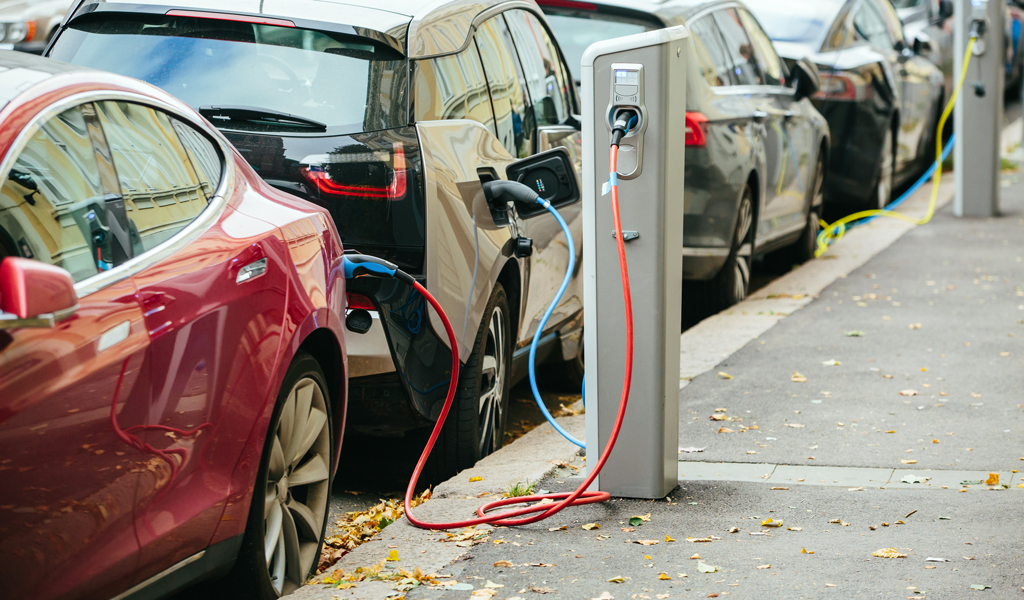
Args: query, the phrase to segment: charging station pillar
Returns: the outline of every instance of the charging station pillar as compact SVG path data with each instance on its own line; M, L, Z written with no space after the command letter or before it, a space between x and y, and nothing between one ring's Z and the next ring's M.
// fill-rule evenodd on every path
M1004 40L1004 21L1006 6L1005 0L958 0L955 9L954 75L958 78L962 69L963 59L973 24L983 18L986 22L983 33L976 42L959 101L954 108L954 128L957 138L954 153L955 198L954 203L954 214L959 217L991 217L999 214L999 173L1001 165L1001 139L1006 55Z
M686 86L689 32L681 26L596 43L588 48L582 59L583 127L583 180L586 400L586 435L588 466L595 466L615 423L622 393L626 347L623 291L613 221L610 195L602 195L602 187L609 178L610 145L613 119L620 109L635 109L642 117L620 144L618 170L620 214L631 283L634 326L634 348L632 386L625 419L615 449L592 487L618 497L663 498L676 486L678 463L679 378Z

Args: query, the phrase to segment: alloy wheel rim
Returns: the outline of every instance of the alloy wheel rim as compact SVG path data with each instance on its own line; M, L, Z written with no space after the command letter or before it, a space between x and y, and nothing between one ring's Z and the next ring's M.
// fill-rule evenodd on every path
M737 238L740 242L735 262L734 295L737 300L743 300L746 296L750 280L752 257L753 257L751 236L753 224L751 203L749 197L744 196L740 209L737 233Z
M272 585L279 595L287 594L302 585L316 560L327 509L329 490L330 434L325 399L321 387L311 378L306 377L296 382L285 401L278 426L271 440L272 446L264 499L264 553Z
M893 166L894 160L892 148L892 131L887 129L883 144L881 172L877 191L878 197L878 208L881 209L887 205L891 196L893 173Z
M505 375L505 339L506 335L503 309L499 306L494 309L489 320L481 372L479 404L478 456L482 457L489 454L498 448L502 433L501 428L503 420L503 400Z

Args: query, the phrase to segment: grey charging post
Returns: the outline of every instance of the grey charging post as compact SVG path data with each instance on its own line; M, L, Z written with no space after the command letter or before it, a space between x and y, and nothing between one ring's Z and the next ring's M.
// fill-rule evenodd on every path
M599 42L589 47L582 58L583 132L583 179L586 405L587 467L595 466L613 428L621 399L626 352L624 302L610 197L601 190L608 180L613 119L623 110L635 110L641 117L620 144L617 168L621 219L632 292L634 343L632 387L626 414L616 447L592 487L618 497L663 498L676 486L679 407L679 377L686 85L690 33L682 26Z
M954 108L953 119L957 142L953 153L955 185L954 214L959 217L993 217L999 213L1002 115L1004 111L1003 94L1005 73L1004 18L1006 7L1006 0L957 0L954 12L954 75L959 78L968 41L976 22L984 22L984 26L975 45L959 100Z

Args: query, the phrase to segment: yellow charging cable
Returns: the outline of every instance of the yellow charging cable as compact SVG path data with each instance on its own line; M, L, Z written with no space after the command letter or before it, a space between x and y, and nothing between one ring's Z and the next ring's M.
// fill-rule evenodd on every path
M931 195L927 213L923 218L917 219L894 211L883 209L876 209L857 212L842 218L830 225L826 225L818 236L815 257L819 257L827 251L831 242L842 238L847 229L847 225L858 220L871 217L884 216L901 219L916 225L922 225L928 223L934 215L942 173L942 133L946 122L958 98L964 83L977 36L973 34L968 42L959 79L951 98L940 117L936 136L936 154L935 158L936 170L933 177Z

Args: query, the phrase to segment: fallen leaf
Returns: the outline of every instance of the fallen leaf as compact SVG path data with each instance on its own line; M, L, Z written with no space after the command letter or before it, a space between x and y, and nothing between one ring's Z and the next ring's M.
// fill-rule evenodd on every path
M543 587L531 586L529 590L539 594L544 594L553 593L558 590L551 588L547 587Z
M841 362L833 359L834 360L822 361L821 365L825 366L837 366L841 365Z
M598 597L593 598L590 600L614 600L614 596L612 596L609 592L605 591Z
M783 520L774 521L772 518L768 518L768 519L761 521L761 525L765 527L783 527Z
M582 527L583 530L588 530L588 531L601 528L599 527L601 526L597 523L587 523L589 524L584 524Z
M729 380L733 379L733 377L727 373L720 370L717 374L719 378Z
M975 590L980 590L991 589L991 586L980 584L973 584L969 586L969 588Z
M480 589L472 592L470 597L483 598L489 598L493 597L497 595L497 591L490 589Z
M630 518L628 522L630 526L639 526L643 523L643 519L637 516L635 516Z
M911 389L905 389L907 390L903 390L899 391L899 394L903 396L914 396L918 395L918 391Z
M896 548L884 548L876 551L872 553L872 556L884 558L906 558L908 555L898 552Z
M807 382L807 377L795 371L791 377L791 381L799 383L803 383Z
M836 584L831 584L827 583L826 582L825 587L829 588L833 588L837 587Z
M910 474L905 476L901 480L901 482L911 484L924 483L930 479L929 477L924 477L916 475Z
M901 460L901 463L906 464L916 464L917 462L917 460Z
M475 477L472 477L467 481L472 482L476 482L481 481L484 479L482 477L478 476L473 476Z
M525 563L521 566L540 567L555 567L558 565L554 564L552 564L539 562L537 563Z
M715 598L719 597L719 594L717 593L709 593L707 597L710 598Z
M804 554L813 554L816 552L806 550L806 548L802 548L801 553Z
M927 557L929 558L925 558L926 562L951 562L949 559L932 557Z
M910 323L908 328L914 330L918 330L922 328L922 324L920 323L912 323L911 325Z
M701 556L699 554L695 554L690 557L688 557L692 560L697 560L701 559Z
M624 532L632 532L636 531L636 529L632 527L627 527L629 528L621 528L621 531Z
M661 572L663 573L659 573L658 578L660 580L670 580L672 579L667 573Z
M728 530L729 533L738 533L739 531L738 527L733 527Z
M847 337L864 337L865 333L863 331L859 330L853 330L843 333Z
M755 451L747 451L746 453L749 455L757 454L757 452Z
M771 568L771 564L763 564L765 565L760 565L755 568L759 569L767 569Z
M395 562L400 561L399 554L397 550L391 550L388 555L386 560L390 562Z
M718 433L732 433L735 431L733 430L725 427L721 427L718 431Z
M786 425L787 427L796 428L805 428L805 425L801 424L793 423L787 423Z
M649 546L658 544L660 542L657 540L636 540L632 543L641 544L639 545Z
M985 485L996 486L994 485L999 485L999 473L989 473L988 477L985 481Z
M802 527L787 527L788 530L793 531L802 531Z
M493 562L493 566L497 568L510 568L516 566L512 562L505 560L501 560L494 563Z
M667 542L675 542L676 540L668 535L666 534L664 541Z
M568 529L568 525L565 525L561 526L548 528L549 533L550 532L559 531L564 531Z
M608 582L619 583L623 583L625 582L625 578L621 576L616 576L607 580Z
M709 543L714 541L711 537L707 537L695 538L687 537L686 540L687 542L696 543Z
M698 562L697 568L699 572L706 573L713 573L720 569L716 566L706 564L702 562Z

